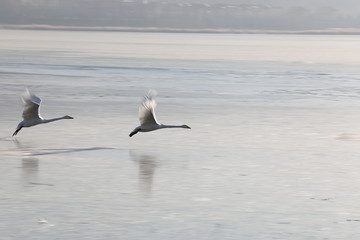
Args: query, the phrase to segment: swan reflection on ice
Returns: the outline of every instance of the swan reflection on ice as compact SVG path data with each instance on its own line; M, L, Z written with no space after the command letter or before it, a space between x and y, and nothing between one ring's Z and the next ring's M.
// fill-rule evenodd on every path
M31 155L34 153L31 146L26 143L27 144L24 144L17 139L14 138L13 141L16 147L21 153L22 156L21 165L23 179L26 184L36 181L39 169L39 159Z
M138 166L138 172L139 188L141 192L145 195L150 195L151 191L152 191L153 181L155 173L155 171L158 165L155 157L151 155L145 154L141 154L137 155L136 153L130 151L130 155L132 159Z

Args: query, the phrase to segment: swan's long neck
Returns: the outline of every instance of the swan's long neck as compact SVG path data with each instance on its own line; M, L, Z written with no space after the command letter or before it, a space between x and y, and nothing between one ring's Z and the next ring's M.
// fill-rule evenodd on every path
M43 118L42 123L47 123L59 120L66 119L66 116L62 117L49 119L44 119Z
M184 125L168 125L160 124L160 127L158 128L185 128Z

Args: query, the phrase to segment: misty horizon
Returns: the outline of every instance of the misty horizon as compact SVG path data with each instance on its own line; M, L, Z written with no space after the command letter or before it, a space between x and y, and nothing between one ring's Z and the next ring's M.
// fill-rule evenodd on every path
M220 2L216 0L202 1L181 1L163 0L159 1L111 0L102 1L94 0L76 0L72 1L48 0L2 0L0 11L0 25L40 25L86 27L114 27L147 28L199 29L224 29L247 30L279 30L283 31L300 30L312 30L342 28L360 28L360 12L351 11L351 6L356 2L349 0L339 4L335 1L323 1L319 0L314 2L306 1L299 3L292 3L288 1L280 0L267 1L263 0L251 1L242 0L236 1L229 0Z

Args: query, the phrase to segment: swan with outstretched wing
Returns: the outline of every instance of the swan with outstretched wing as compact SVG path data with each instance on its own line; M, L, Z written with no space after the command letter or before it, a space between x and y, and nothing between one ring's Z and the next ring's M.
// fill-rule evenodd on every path
M13 136L16 136L20 130L24 127L29 127L44 123L47 123L59 120L66 119L72 119L74 118L68 115L62 117L49 119L45 119L40 116L40 109L41 99L27 89L26 90L25 94L23 94L22 98L24 105L24 110L22 115L23 119L18 125L14 133L13 132Z
M190 127L186 125L169 125L161 124L156 120L155 109L157 104L153 98L156 94L155 90L150 90L143 98L143 100L139 109L139 116L140 126L136 127L129 135L131 137L137 133L140 132L147 132L165 128L183 128L190 129Z

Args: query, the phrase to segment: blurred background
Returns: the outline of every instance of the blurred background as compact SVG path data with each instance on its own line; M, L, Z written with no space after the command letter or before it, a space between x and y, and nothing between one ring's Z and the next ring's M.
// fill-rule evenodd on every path
M225 0L221 1L215 0L109 0L1 0L0 21L1 25L27 25L32 24L62 27L92 27L114 29L121 27L134 28L162 28L162 30L172 31L188 29L190 31L207 29L207 31L272 30L291 31L298 30L321 30L339 28L347 28L349 32L353 28L360 28L360 11L355 0L345 0L341 1L329 0L308 0L300 1L274 0Z
M356 1L190 1L0 0L0 235L3 240L94 239L173 239L216 240L220 239L269 240L359 239L360 206L360 163L359 158L360 120L360 37L357 33L359 14ZM188 124L193 129L167 129L127 136L139 124L138 111L143 96L150 88L158 91L156 117L161 124ZM41 114L44 118L60 117L69 114L75 118L22 129L15 138L11 136L22 117L23 105L20 97L27 88L42 99Z

